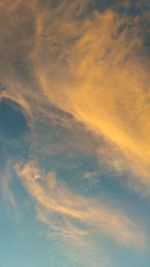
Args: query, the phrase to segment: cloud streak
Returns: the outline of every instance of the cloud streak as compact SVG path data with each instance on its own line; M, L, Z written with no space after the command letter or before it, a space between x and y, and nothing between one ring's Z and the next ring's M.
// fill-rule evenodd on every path
M47 174L42 173L34 162L30 162L21 169L19 169L19 166L16 166L16 171L25 187L29 193L33 198L40 211L38 218L47 224L51 225L52 221L51 219L53 216L48 219L50 214L56 214L68 220L67 223L69 226L67 230L63 230L62 235L66 235L72 240L83 237L90 234L99 232L110 236L120 243L129 246L137 248L143 248L146 243L146 237L138 227L123 213L108 207L105 205L91 199L80 196L74 193L64 184L57 181L55 174L51 172ZM77 227L77 222L81 222L84 226L83 230ZM57 228L57 220L55 220L53 230ZM69 224L73 221L73 225Z

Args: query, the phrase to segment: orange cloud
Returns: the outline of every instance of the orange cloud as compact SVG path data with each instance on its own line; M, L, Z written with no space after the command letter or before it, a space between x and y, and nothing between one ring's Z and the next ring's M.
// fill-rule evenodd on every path
M49 101L61 109L72 114L77 120L83 122L95 135L103 136L111 148L116 146L116 152L118 150L124 164L125 168L137 177L137 182L143 186L147 187L150 183L149 177L150 165L150 137L149 139L150 126L149 122L150 112L149 100L150 96L149 88L150 84L149 75L146 65L146 58L144 64L138 55L138 51L142 50L142 40L137 28L140 18L133 18L125 17L121 18L115 12L107 11L104 13L95 12L89 17L82 21L66 16L59 18L56 13L52 21L46 12L39 19L40 31L38 30L35 49L33 55L33 59L36 77L39 82L45 96L48 97Z
M89 138L83 145L95 149L95 154L108 166L112 165L118 172L127 171L131 177L132 187L139 190L149 191L150 181L149 177L150 167L150 126L149 122L150 114L150 84L147 60L143 54L139 56L142 50L143 42L140 31L140 17L133 18L119 15L113 11L84 13L86 9L88 1L59 1L60 5L52 7L53 1L48 1L48 5L42 1L21 1L17 0L8 5L8 1L2 1L0 5L1 25L0 33L2 41L0 45L1 67L0 78L6 89L0 92L0 98L4 97L14 100L22 107L33 134L33 147L35 142L40 143L41 139L45 141L45 135L39 136L36 131L41 120L46 121L48 126L51 122L50 109L52 105L62 111L73 116L76 122L72 118L72 123L81 122L86 128L90 130L96 140L98 139L105 144L105 148L91 146ZM43 174L37 165L29 162L21 169L17 168L17 172L26 189L33 198L38 208L37 213L38 219L49 226L64 239L80 244L91 235L105 234L113 238L122 244L140 249L146 247L146 236L138 226L123 213L95 200L77 195L65 185L57 181L54 173ZM26 61L27 69L26 75L19 73L13 61L16 54L22 62ZM4 191L14 206L15 200L8 187L8 178L6 177L3 182ZM52 148L49 139L41 153L46 153ZM67 116L60 121L66 127L70 127L70 121ZM56 224L55 216L60 218L60 224ZM32 146L30 158L35 153ZM50 127L48 127L48 136L50 133Z
M0 46L1 64L0 78L7 89L0 92L0 97L6 97L12 99L22 106L31 127L38 118L48 120L49 116L49 108L52 104L62 110L74 116L76 120L82 122L97 137L105 139L107 149L104 154L99 148L96 152L100 157L104 156L106 164L111 162L113 167L120 171L125 170L130 171L132 185L136 188L149 191L150 181L149 177L150 165L150 126L149 122L150 112L149 102L150 96L150 84L147 60L144 55L138 56L144 47L140 32L140 16L133 18L119 15L113 11L99 12L92 12L81 19L81 15L86 9L88 1L78 1L74 4L69 1L62 1L60 5L54 7L51 0L48 5L33 0L28 3L21 1L15 1L9 5L7 1L2 1L1 6L2 26L0 32L3 41ZM17 54L22 59L27 59L29 76L24 79L15 69L11 59ZM24 10L24 18L19 14ZM24 34L21 33L24 28Z

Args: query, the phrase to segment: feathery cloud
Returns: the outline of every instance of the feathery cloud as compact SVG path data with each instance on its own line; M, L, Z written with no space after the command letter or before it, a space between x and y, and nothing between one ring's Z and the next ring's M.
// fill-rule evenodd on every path
M21 169L19 169L19 166L16 166L16 170L23 184L29 193L35 201L35 203L42 211L38 217L47 224L51 225L51 216L49 222L48 215L55 213L59 215L70 220L68 223L70 225L71 221L73 221L75 226L69 226L69 234L70 239L79 236L83 237L93 232L97 233L97 231L104 234L110 236L120 243L129 246L137 248L141 248L145 247L146 243L146 237L143 232L139 229L137 225L132 222L124 213L111 208L106 205L85 197L78 195L74 193L64 184L57 181L54 173L50 173L46 174L42 173L38 167L35 162L29 162ZM86 230L75 228L77 221L84 224ZM56 224L54 228L57 228L57 219L54 223ZM67 234L65 230L61 234Z

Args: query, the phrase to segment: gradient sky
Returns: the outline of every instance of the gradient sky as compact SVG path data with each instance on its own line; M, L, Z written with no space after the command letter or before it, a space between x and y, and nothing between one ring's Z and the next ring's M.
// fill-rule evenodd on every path
M0 0L0 189L0 267L134 267L150 267L150 125L150 4L149 0L29 0Z

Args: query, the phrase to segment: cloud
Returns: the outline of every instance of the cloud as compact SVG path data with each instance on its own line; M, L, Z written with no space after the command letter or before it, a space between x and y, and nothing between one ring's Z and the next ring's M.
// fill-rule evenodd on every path
M7 203L11 204L12 207L16 209L16 202L13 194L10 189L10 180L9 182L10 177L9 175L5 176L7 175L4 176L0 178L2 178L1 185L1 186L5 200Z
M120 243L124 245L133 247L137 248L141 248L145 247L146 243L146 237L143 232L139 229L137 225L132 222L126 215L121 212L111 208L104 204L82 196L78 195L70 190L64 183L57 181L55 174L50 172L47 174L42 173L39 168L35 162L28 162L23 168L19 169L19 166L16 166L16 170L18 175L21 179L24 186L35 201L35 203L38 207L38 218L45 223L50 225L54 225L53 230L61 229L61 235L69 238L72 240L84 237L95 232L95 234L98 232L109 236L113 238ZM62 218L67 219L66 230L62 230L62 227L57 226L57 221L60 222L59 215L61 219ZM54 214L59 217L51 224ZM81 226L76 226L82 224L84 225L83 231Z
M125 1L117 7L116 0L112 5L101 7L97 10L91 0L77 1L70 0L54 1L33 0L29 1L17 0L15 1L1 1L0 6L1 34L0 55L1 59L0 84L0 97L14 101L21 107L31 129L32 139L29 154L30 161L22 169L17 165L16 170L25 188L34 200L38 219L49 227L50 236L55 234L63 239L81 246L99 234L108 236L121 244L141 250L145 248L147 240L145 233L123 212L115 209L104 203L77 194L68 186L58 180L54 172L43 172L34 160L38 155L42 162L51 160L51 155L62 154L64 158L68 147L91 154L96 162L96 156L101 164L107 166L107 171L112 168L121 175L124 171L128 176L129 183L135 190L149 193L150 183L149 175L150 171L150 126L149 122L150 114L150 87L148 53L146 45L148 41L148 32L149 13L148 8L132 16L129 12L130 1ZM6 173L3 183L3 189L6 194L6 198L15 206L15 199L9 188L9 178ZM88 171L84 178L90 179L94 173ZM126 12L119 11L124 6L126 5ZM56 143L51 136L51 131L56 138ZM59 139L56 133L60 128Z
M105 9L101 12L88 10L89 1L76 2L64 0L55 5L53 1L46 2L34 1L27 3L23 1L16 1L8 6L8 2L2 3L1 13L3 15L1 19L4 26L1 28L2 42L0 49L2 57L2 86L6 88L0 92L1 97L7 97L17 102L24 110L31 127L33 127L35 120L48 119L50 106L52 105L72 115L78 121L83 123L93 134L106 143L107 151L105 161L109 166L112 158L112 166L117 169L129 171L135 178L133 183L139 184L139 188L149 188L150 155L149 122L150 111L149 104L150 93L149 88L150 84L146 49L143 38L147 33L146 27L147 13L138 13L132 17L125 13L122 17L115 9ZM98 156L102 157L101 150ZM10 13L7 17L3 14ZM24 16L19 15L23 12ZM7 31L5 27L7 23Z
M83 123L95 134L105 139L106 143L110 145L111 155L108 160L112 157L116 157L118 152L118 158L122 158L122 169L128 170L137 178L136 182L147 188L150 182L149 177L150 164L149 157L150 156L149 121L150 112L149 103L150 94L149 90L150 80L149 82L148 62L143 53L144 49L143 39L141 37L141 18L138 13L136 17L122 16L111 10L107 10L102 13L96 12L82 20L75 19L70 16L57 17L57 13L52 18L46 13L38 17L38 21L36 45L33 55L33 59L36 77L39 82L43 92L49 101L61 109L71 114L79 121ZM114 147L114 156L112 153L112 147Z

